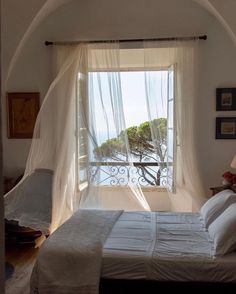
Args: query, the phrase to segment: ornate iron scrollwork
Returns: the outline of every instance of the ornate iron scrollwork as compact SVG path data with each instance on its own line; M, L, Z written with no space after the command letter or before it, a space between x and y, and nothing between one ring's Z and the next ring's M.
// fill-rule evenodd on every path
M89 177L91 182L96 182L96 184L104 185L117 186L127 186L129 182L134 183L138 183L142 186L166 186L167 168L164 162L161 166L156 162L134 162L131 164L127 162L90 162Z

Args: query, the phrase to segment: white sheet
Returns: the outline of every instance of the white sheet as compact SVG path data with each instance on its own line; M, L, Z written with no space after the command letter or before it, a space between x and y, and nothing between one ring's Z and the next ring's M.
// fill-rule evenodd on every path
M103 258L102 277L116 279L145 279L158 280L191 281L236 282L236 252L219 258L214 258L213 243L209 236L208 232L205 228L197 213L170 213L162 212L158 213L140 212L124 212L114 226L104 246L103 253Z

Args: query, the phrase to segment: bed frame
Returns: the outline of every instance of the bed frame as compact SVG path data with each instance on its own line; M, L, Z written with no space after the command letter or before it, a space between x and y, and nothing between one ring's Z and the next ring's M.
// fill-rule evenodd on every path
M100 285L99 294L129 294L133 293L138 294L145 294L143 293L153 294L162 293L158 291L164 290L166 294L167 290L181 291L181 293L190 293L189 291L197 290L198 291L205 291L209 290L210 291L214 290L215 291L219 290L221 294L222 293L226 294L230 293L236 293L236 283L223 283L201 282L171 282L161 281L139 280L130 280L100 279Z

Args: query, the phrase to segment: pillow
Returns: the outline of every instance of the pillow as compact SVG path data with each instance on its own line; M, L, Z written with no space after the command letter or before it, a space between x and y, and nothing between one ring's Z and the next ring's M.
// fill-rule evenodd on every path
M236 203L233 203L224 210L220 216L213 222L211 224L208 229L210 236L214 241L215 255L222 255L230 252L236 249Z
M201 215L204 221L206 228L208 228L211 223L232 203L236 202L236 195L232 190L228 189L220 192L216 194L212 197L201 207L200 212Z

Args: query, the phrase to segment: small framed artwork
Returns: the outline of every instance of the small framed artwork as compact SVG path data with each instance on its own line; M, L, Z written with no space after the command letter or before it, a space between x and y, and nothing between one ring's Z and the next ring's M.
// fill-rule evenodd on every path
M236 88L217 88L216 91L216 111L231 111L236 110Z
M217 117L216 120L216 139L236 139L236 117Z
M8 138L32 138L34 129L35 122L39 111L40 105L40 96L39 92L25 92L27 93L20 92L16 93L10 92L12 93L7 93L8 123Z

